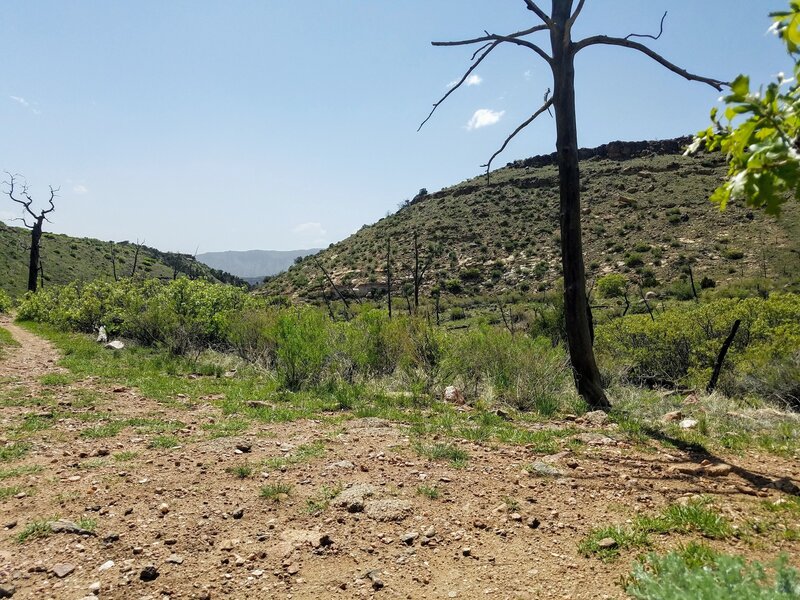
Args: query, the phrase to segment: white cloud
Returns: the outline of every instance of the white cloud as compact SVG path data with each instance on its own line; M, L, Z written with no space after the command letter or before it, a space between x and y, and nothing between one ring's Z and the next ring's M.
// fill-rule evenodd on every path
M468 86L475 86L481 84L483 80L480 76L476 74L472 74L466 79L464 83ZM447 84L446 88L451 88L457 85L460 80L453 80Z
M306 238L314 237L315 238L324 238L327 232L320 222L308 222L296 225L291 232L301 235Z
M497 123L505 113L505 111L494 111L490 109L477 109L465 127L470 130L492 125Z
M40 115L41 111L36 107L31 105L31 103L24 98L18 96L10 95L8 98L14 101L21 105L22 107L30 109L34 115Z
M88 193L88 188L82 184L78 184L73 187L73 192L77 194L82 195Z

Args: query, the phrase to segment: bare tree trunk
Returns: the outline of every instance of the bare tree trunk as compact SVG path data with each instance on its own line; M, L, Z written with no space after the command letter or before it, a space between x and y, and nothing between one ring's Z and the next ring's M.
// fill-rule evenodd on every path
M133 278L135 274L137 267L138 262L138 258L142 243L139 243L137 239L137 243L131 273L130 277Z
M554 82L554 108L557 132L557 157L560 179L560 219L566 330L571 363L578 392L592 409L609 409L610 405L603 391L600 374L594 357L585 282L580 215L580 182L574 86L574 57L567 23L571 15L572 0L553 0L551 39L553 52L552 63Z
M36 292L39 272L40 256L40 243L42 232L43 218L37 218L34 222L31 231L31 243L29 261L29 268L27 289L32 292Z
M691 266L688 267L688 272L689 276L694 299L697 303L698 299L698 296L693 276L693 272L691 268Z
M111 241L111 253L112 271L115 283L118 279L116 265L115 243Z
M737 319L734 323L730 332L723 344L717 358L711 379L706 389L707 393L713 392L716 386L724 360L729 348L733 341L741 323L741 319Z
M41 260L40 260L38 269L39 273L40 288L43 289L44 287L44 275L43 264Z
M414 310L417 311L419 306L419 296L420 278L419 255L417 230L414 230L413 235L414 259L414 271L413 275L414 291Z
M391 238L387 237L386 281L387 289L387 298L389 319L392 319L392 285L391 262Z

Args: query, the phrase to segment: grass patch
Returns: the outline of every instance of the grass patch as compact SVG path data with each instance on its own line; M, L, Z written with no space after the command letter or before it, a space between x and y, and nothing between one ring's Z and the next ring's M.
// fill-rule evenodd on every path
M444 443L437 443L429 445L419 443L414 445L414 450L420 455L435 461L448 461L453 467L461 468L465 466L469 458L469 454L465 451L452 444Z
M150 440L149 447L155 449L171 449L176 447L180 445L180 440L176 436L168 435L160 435L155 437Z
M29 433L43 430L51 428L53 426L55 419L54 415L50 414L45 415L41 414L29 414L24 416L23 422L19 428L20 431L29 432Z
M0 448L0 462L7 462L19 459L25 455L30 449L30 444L22 442L14 442L6 445Z
M421 485L417 487L417 494L425 497L431 500L437 500L440 496L440 492L437 486Z
M133 460L138 457L138 453L134 451L123 451L114 454L113 457L115 461L120 462L128 462Z
M586 538L579 543L578 551L585 556L593 555L604 560L610 560L617 557L622 550L651 546L650 534L696 533L711 539L726 539L733 535L733 530L729 522L710 507L707 499L699 498L684 505L673 504L666 507L656 516L639 515L628 526L610 526L593 529ZM606 542L613 540L613 545Z
M95 531L97 524L97 520L93 518L87 517L81 517L75 522L80 528L91 532Z
M80 432L80 437L92 439L98 439L114 437L124 429L126 425L125 421L112 421L99 425L85 429Z
M243 463L226 468L226 472L231 474L235 476L240 479L245 479L250 477L253 475L254 469L252 465L248 463Z
M244 433L249 427L249 421L242 419L228 419L217 422L203 425L203 429L209 432L209 438L213 439L225 437L233 437Z
M23 543L31 539L43 538L52 534L52 531L50 527L50 520L36 520L30 523L29 523L17 534L15 538L18 543Z
M40 383L45 386L65 386L73 382L74 378L70 375L65 373L49 373L40 377Z
M260 489L260 497L277 502L291 494L293 488L291 485L283 483L276 483L263 486Z
M325 446L323 441L316 441L310 444L299 445L294 451L287 455L282 457L276 457L265 459L264 464L269 467L275 469L279 469L308 462L325 454Z
M0 501L5 500L14 496L26 490L18 486L12 486L10 487L0 487Z
M38 465L34 465L32 466L24 466L8 469L0 470L0 480L3 480L24 475L34 474L42 471L42 467Z
M306 501L306 512L313 515L319 514L328 508L330 501L334 499L343 490L343 484L338 484L331 486L322 486L317 493Z

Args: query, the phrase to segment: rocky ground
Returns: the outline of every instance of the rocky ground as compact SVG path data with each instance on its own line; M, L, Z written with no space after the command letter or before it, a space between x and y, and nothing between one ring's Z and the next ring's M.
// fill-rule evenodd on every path
M577 426L583 444L564 444L564 451L546 457L522 446L481 445L455 440L470 456L464 467L421 457L402 425L374 418L268 424L254 422L244 435L211 438L206 426L220 420L220 410L204 402L185 409L149 400L134 389L105 388L91 378L57 388L57 402L72 415L19 437L21 422L52 419L35 401L42 393L42 377L59 372L57 353L50 344L4 320L3 324L21 344L0 360L0 440L8 449L22 439L31 444L27 453L0 462L5 477L0 486L19 488L0 501L0 597L77 599L112 598L624 598L619 579L628 573L636 553L628 552L612 563L579 554L577 545L593 527L615 524L698 494L710 494L716 507L738 527L750 529L765 500L779 501L800 477L800 466L791 460L753 453L722 457L695 455L668 446L633 447L603 418L546 424L553 427ZM80 432L98 424L75 418L83 410L183 422L176 448L159 447L155 436L130 425L111 437L87 437ZM798 560L800 544L767 533L709 542L719 549L769 561L781 550ZM655 550L666 550L691 538L672 534L655 539ZM17 541L24 530L45 534ZM87 393L99 399L84 409Z

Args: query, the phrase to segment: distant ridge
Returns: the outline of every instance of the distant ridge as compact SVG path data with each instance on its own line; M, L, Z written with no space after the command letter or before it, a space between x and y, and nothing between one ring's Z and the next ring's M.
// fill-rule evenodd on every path
M295 261L299 257L303 257L320 252L318 248L284 251L270 250L228 251L202 253L197 255L197 260L215 269L219 269L245 279L252 283L260 282L264 277L278 274L287 270Z

